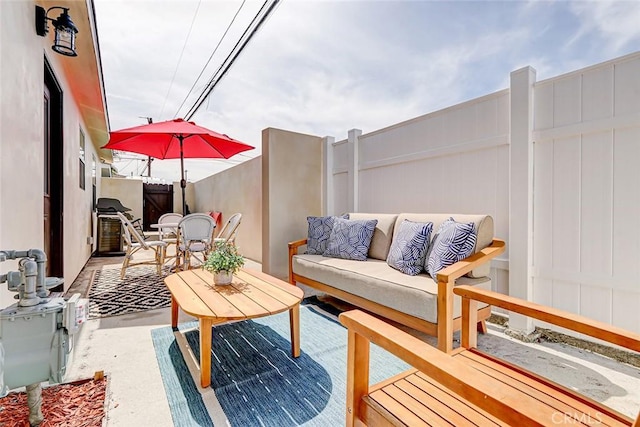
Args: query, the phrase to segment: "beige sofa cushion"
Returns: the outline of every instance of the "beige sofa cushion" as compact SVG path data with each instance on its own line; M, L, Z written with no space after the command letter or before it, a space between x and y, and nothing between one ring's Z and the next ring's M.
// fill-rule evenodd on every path
M380 214L358 213L349 213L349 218L352 220L366 220L377 219L378 221L369 249L368 257L380 260L386 260L390 247L395 224L398 215L394 214Z
M411 213L400 213L397 217L394 229L394 238L395 236L395 230L399 229L399 224L405 219L417 222L433 222L432 240L438 231L441 224L450 217L453 217L455 221L467 223L474 222L477 232L477 238L474 253L478 252L491 244L494 236L494 226L492 217L488 215L450 214L433 214ZM468 276L474 278L489 276L490 272L490 262L471 271Z
M325 257L318 255L298 255L293 257L293 271L297 274L329 285L333 287L433 323L437 323L437 284L431 277L424 273L416 276L409 276L390 267L384 260L370 259L366 261L357 261ZM483 289L491 290L491 280L487 277L476 279L462 277L455 283L476 286ZM454 295L454 317L460 316L461 310L460 297Z

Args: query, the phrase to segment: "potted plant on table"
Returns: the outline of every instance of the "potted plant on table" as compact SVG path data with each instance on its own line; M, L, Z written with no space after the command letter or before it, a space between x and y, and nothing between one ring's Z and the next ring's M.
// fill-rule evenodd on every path
M243 256L239 253L235 244L225 241L219 241L214 243L214 248L205 261L203 268L211 272L214 277L214 284L219 285L227 285L231 283L233 275L244 265L245 261Z

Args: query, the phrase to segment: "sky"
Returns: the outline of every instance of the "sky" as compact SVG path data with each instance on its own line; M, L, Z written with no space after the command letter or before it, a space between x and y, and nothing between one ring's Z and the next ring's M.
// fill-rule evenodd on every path
M357 1L281 0L191 121L256 147L229 160L185 160L188 181L196 181L261 154L261 130L271 127L343 140L354 127L366 133L509 87L509 73L528 65L535 69L539 81L640 50L640 1ZM184 116L265 1L175 0L94 0L110 126L111 131L146 123L146 116L156 122ZM179 160L153 161L152 176L160 183L180 180ZM122 175L140 175L144 165L142 161L128 160L135 155L123 153L123 160L114 163Z

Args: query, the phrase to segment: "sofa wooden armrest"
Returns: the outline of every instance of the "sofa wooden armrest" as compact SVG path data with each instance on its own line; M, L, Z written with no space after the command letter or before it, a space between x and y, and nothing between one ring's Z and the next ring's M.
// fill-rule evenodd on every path
M288 243L288 255L289 279L291 284L296 285L295 281L292 280L294 276L293 269L293 256L297 254L299 247L307 244L307 238L302 239Z
M346 426L378 425L407 426L451 424L456 425L519 425L526 426L576 424L620 425L639 427L640 413L635 421L603 404L540 376L472 348L461 348L449 354L441 352L415 337L385 322L358 310L340 314L340 320L348 329ZM370 343L374 343L410 364L411 369L375 385L369 385L369 361Z
M453 315L453 291L456 279L470 272L475 268L491 260L501 254L505 251L505 241L493 238L491 245L472 255L456 263L441 270L436 274L438 285L438 347L443 351L447 353L451 352L453 348L453 334L454 330ZM442 319L447 319L447 321L442 321Z

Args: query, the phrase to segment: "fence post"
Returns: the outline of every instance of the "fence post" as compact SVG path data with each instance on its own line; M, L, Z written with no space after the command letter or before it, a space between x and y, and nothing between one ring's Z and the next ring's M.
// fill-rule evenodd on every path
M335 198L333 181L334 177L334 148L335 138L330 136L326 136L322 139L323 155L323 180L322 199L323 215L334 215Z
M357 212L359 207L359 182L358 178L359 172L359 138L362 134L362 130L358 129L352 129L348 131L348 197L349 201L348 212Z
M509 216L509 295L531 301L533 296L532 277L532 264L533 244L532 240L533 222L533 176L534 158L532 133L534 120L534 85L536 78L536 71L530 66L511 72L510 79L510 126L511 130L510 141L510 193ZM510 313L509 320L509 328L514 332L527 335L533 331L533 319L514 313Z

